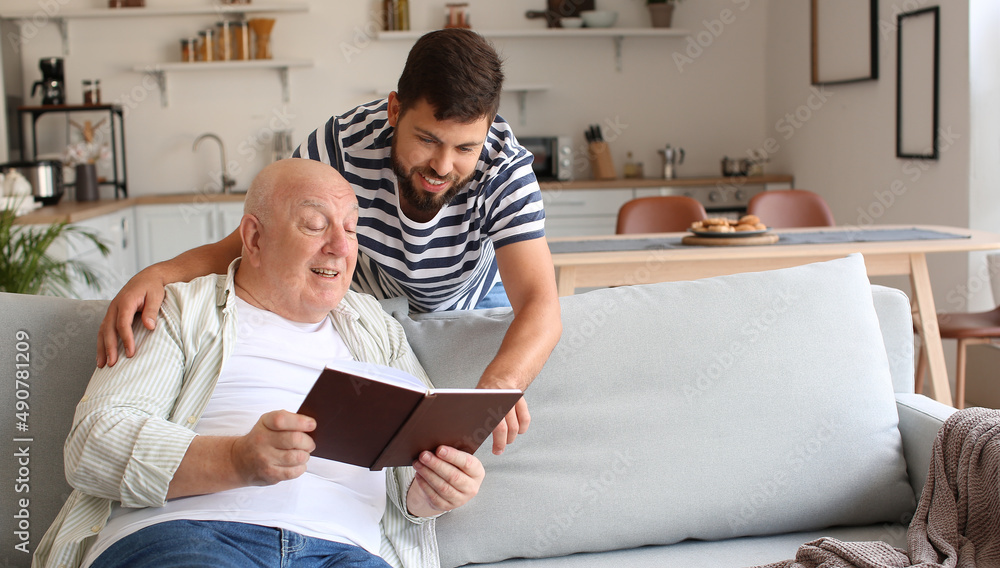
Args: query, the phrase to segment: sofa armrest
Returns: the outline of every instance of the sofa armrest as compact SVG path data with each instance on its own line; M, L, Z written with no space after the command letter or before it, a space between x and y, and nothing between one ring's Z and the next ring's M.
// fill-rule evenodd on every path
M943 404L923 395L910 393L896 393L897 408L899 415L899 429L901 434L905 459L910 480L915 495L919 499L928 475L932 454L933 443L942 425L957 409Z

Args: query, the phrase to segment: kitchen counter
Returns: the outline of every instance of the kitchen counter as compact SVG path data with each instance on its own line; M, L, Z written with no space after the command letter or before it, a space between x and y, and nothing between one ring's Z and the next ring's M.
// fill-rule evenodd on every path
M77 202L65 199L56 205L40 208L17 219L18 224L49 224L63 221L74 223L111 213L136 205L179 204L188 203L197 204L244 201L245 193L228 194L173 194L140 196L114 200L102 200L90 202ZM611 180L575 180L563 182L549 181L539 183L542 190L569 190L574 189L595 190L625 188L690 187L720 186L727 187L784 183L793 184L793 176L784 174L767 174L758 176L740 177L684 177L667 180L660 178L623 178Z
M683 177L668 180L660 178L621 178L610 180L575 180L562 182L558 181L547 181L538 183L543 190L590 189L677 187L692 187L721 185L725 187L785 183L792 184L794 179L792 175L780 174L768 174L764 175L742 177L738 176L728 177L719 176Z
M138 205L179 204L189 203L196 204L234 202L243 202L246 193L236 193L234 194L172 194L141 196L115 200L111 199L88 202L77 202L65 199L56 205L43 207L17 218L16 223L21 224L49 224L61 222L76 223Z

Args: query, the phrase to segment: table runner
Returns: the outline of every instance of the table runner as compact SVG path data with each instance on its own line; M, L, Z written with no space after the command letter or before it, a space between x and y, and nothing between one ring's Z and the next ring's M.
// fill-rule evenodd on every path
M777 245L865 242L950 239L971 238L967 235L963 235L916 228L873 229L826 230L796 233L782 233ZM659 250L689 248L696 245L685 245L681 243L681 237L649 237L632 239L586 240L550 242L549 247L552 254L651 250Z

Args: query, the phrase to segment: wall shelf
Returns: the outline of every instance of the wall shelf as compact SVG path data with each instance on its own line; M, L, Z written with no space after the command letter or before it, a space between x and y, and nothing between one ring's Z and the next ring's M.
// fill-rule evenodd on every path
M294 2L228 5L217 4L211 5L195 5L163 7L62 9L55 15L51 15L41 9L30 11L23 10L0 13L0 19L30 21L41 16L58 25L61 37L64 55L69 55L69 30L68 21L75 19L111 19L183 16L227 16L238 17L245 14L270 13L307 12L309 7L307 2L298 1Z
M520 116L520 125L526 125L526 112L527 94L533 92L542 92L550 89L552 85L546 84L512 84L503 86L503 93L512 93L516 95L518 99L518 105ZM381 97L386 97L390 92L395 90L395 87L381 87L374 90L374 95Z
M278 71L282 89L282 100L286 103L290 101L290 90L288 73L290 68L308 68L313 66L313 60L295 59L274 59L267 60L192 62L158 63L136 66L132 70L136 72L149 74L156 78L159 87L162 107L169 106L167 83L167 73L190 72L236 70L273 69Z
M611 28L553 28L531 29L475 30L483 36L488 38L507 39L546 39L569 38L611 38L615 49L616 70L622 72L622 45L624 38L657 37L678 38L690 35L689 31L681 29L669 28ZM385 41L413 41L424 35L427 31L410 31L382 31L378 33L377 39Z

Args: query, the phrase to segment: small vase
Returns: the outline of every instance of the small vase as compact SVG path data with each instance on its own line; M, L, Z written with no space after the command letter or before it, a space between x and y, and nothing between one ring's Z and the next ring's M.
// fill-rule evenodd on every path
M96 166L97 165L90 163L75 165L76 181L75 180L76 200L79 202L97 201L100 197Z
M671 27L672 13L674 7L672 3L666 2L668 3L652 3L647 5L651 17L652 27L657 28L667 28Z

